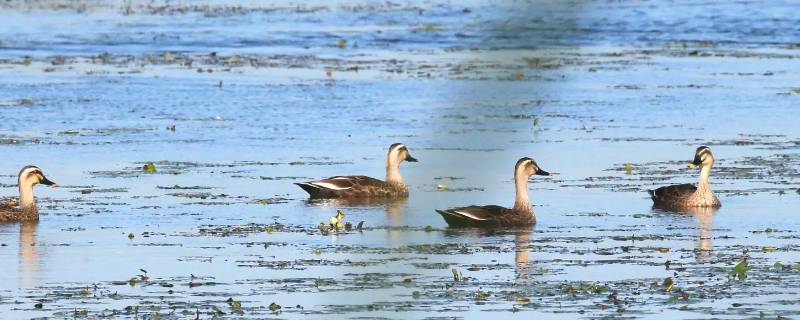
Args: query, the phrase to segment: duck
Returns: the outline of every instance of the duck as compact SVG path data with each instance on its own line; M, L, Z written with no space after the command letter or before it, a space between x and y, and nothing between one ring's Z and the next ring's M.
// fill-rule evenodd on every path
M719 200L712 190L709 184L709 179L712 167L714 163L714 157L709 146L701 146L696 149L694 160L688 164L688 168L700 168L700 174L699 181L696 187L694 184L683 184L661 187L654 190L648 190L655 207L664 208L679 208L705 207L718 208L721 204Z
M536 222L535 214L530 202L528 194L528 180L532 175L550 176L550 173L540 168L533 158L527 157L523 157L517 161L514 170L514 176L516 191L515 201L512 208L507 208L499 205L473 206L436 210L444 219L450 227L526 227L534 225Z
M50 180L44 175L42 170L35 166L29 165L22 168L18 176L19 198L19 208L9 205L13 202L7 202L4 204L0 204L0 223L26 222L39 221L39 216L38 211L33 193L33 187L38 184L54 187L58 186L56 183Z
M401 143L394 143L388 148L386 163L386 180L384 181L370 177L361 175L341 176L336 176L320 180L294 183L310 194L311 199L340 198L404 198L408 196L408 187L399 172L399 166L402 161L413 162L418 162L418 160L410 155L407 147Z

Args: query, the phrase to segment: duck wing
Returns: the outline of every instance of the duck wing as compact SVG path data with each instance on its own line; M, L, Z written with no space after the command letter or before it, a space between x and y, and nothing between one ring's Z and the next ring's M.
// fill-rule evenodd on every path
M445 220L450 226L457 227L499 226L514 220L512 210L501 206L492 205L486 206L471 206L447 209L436 210Z
M386 184L384 181L366 176L335 176L329 178L313 181L304 182L296 184L309 193L313 197L329 198L353 196L363 196L371 194L376 189L386 189Z
M18 209L14 207L7 203L0 202L0 223L7 222L18 221L19 217Z
M678 185L674 185L662 187L652 190L648 190L653 200L656 205L674 205L686 201L697 189L697 187L691 184L682 184Z

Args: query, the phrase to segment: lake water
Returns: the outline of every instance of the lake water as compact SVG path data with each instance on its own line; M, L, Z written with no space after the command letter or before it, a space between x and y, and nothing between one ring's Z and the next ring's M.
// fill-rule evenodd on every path
M0 197L17 197L16 174L23 165L37 164L61 188L36 187L42 221L35 225L0 224L0 315L4 318L214 318L453 318L515 317L566 318L723 318L800 316L800 221L797 210L800 204L800 82L800 20L795 3L650 2L419 2L265 3L251 1L139 2L53 2L0 3ZM397 141L406 144L418 163L402 163L401 172L411 189L408 200L368 204L307 200L307 194L291 183L343 174L364 174L383 179L386 148ZM539 221L532 230L450 230L434 209L475 204L513 205L513 163L527 155L556 176L534 177L528 189ZM711 185L724 205L718 210L675 214L655 209L645 190L669 184L696 182L697 172L685 168L699 145L711 145L716 159ZM354 226L364 220L364 229L324 235L317 227L339 209ZM749 263L746 280L733 279L731 272L742 261ZM141 166L154 161L157 173L145 173Z

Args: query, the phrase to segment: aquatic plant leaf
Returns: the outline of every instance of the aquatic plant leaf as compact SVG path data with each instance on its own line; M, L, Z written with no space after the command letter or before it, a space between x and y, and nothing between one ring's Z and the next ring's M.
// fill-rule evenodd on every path
M753 268L748 264L749 263L745 260L744 260L740 262L735 266L734 267L730 273L730 276L738 280L745 280L747 277L747 272Z
M232 310L235 311L240 311L242 310L242 306L240 301L234 300L233 298L229 298L227 301L227 302Z
M325 224L326 223L320 222L319 226L318 227L321 232L322 233L327 235L330 232L331 228L330 226Z
M269 310L273 312L276 312L282 308L282 307L274 302L272 302L269 306Z
M423 24L419 29L424 32L433 32L441 28L440 27L438 24L429 23L425 23L427 24Z
M146 173L154 173L157 171L156 168L155 164L152 162L147 162L143 167L143 171Z
M673 280L671 277L666 277L662 283L662 288L666 291L668 292L672 290L674 285Z

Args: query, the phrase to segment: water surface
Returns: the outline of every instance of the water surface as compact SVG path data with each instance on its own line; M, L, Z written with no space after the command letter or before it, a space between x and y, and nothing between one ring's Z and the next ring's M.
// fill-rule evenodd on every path
M0 55L0 195L16 198L16 174L23 165L36 164L62 188L36 188L43 220L36 225L0 225L0 315L12 318L49 317L206 318L222 316L245 318L414 318L499 316L677 318L797 317L800 262L797 218L800 134L797 127L798 21L793 3L701 3L513 2L497 5L480 2L358 3L310 4L210 1L193 4L40 3L2 4ZM386 147L402 141L420 162L401 165L412 195L405 201L367 204L313 200L291 183L341 174L383 176ZM473 204L513 204L512 165L522 156L531 156L555 177L535 177L529 187L539 223L531 230L450 230L432 209ZM645 190L672 183L694 182L698 173L684 168L698 145L711 145L717 159L712 184L724 205L717 211L673 213L652 209ZM364 229L325 235L316 227L339 209L353 225L364 220ZM751 265L745 280L733 279L730 272L743 260ZM153 161L158 172L143 173L143 164Z

